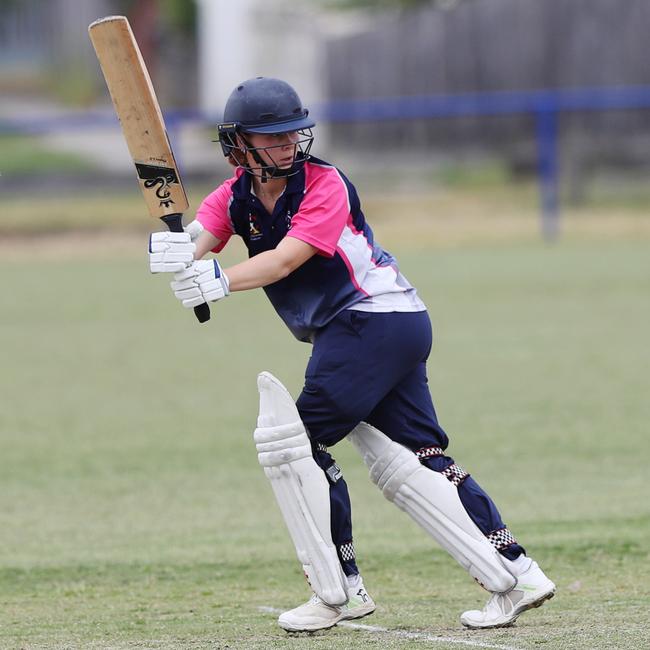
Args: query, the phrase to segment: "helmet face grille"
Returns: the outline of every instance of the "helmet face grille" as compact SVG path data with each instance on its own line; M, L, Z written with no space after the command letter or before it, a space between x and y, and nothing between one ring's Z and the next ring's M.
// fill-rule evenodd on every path
M299 137L293 144L293 162L290 166L286 165L280 166L277 161L278 157L276 150L287 148L286 143L261 147L253 147L244 133L233 130L223 130L219 124L219 141L226 157L250 174L259 178L264 182L269 178L275 178L292 176L300 171L309 157L314 138L311 129L300 129L296 131ZM246 156L247 152L256 163L252 166ZM271 162L265 162L265 157ZM261 152L264 152L264 158Z

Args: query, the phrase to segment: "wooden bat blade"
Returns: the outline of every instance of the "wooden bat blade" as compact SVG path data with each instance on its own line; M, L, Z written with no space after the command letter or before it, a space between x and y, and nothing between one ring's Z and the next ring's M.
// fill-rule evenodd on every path
M189 206L169 141L161 111L144 61L128 21L125 16L110 16L91 23L88 30L104 76L130 152L135 164L141 189L151 215L164 221L172 231L183 232L182 214ZM193 309L200 323L210 319L209 306L205 302Z
M93 22L89 27L89 35L94 47L130 152L135 164L141 189L151 215L158 218L175 213L183 213L189 206L169 141L162 114L147 69L128 21L125 16L110 16Z

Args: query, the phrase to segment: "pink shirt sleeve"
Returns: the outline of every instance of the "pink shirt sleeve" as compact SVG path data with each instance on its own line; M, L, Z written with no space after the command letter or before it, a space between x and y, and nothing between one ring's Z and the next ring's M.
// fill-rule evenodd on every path
M238 174L236 176L226 181L211 193L203 200L196 213L196 218L203 226L208 231L218 239L220 240L216 247L211 250L216 253L220 252L224 247L233 233L233 228L229 213L229 208L232 197L232 186L238 178Z
M306 180L306 186L305 195L296 214L292 217L292 226L287 235L308 243L317 248L320 254L327 257L331 257L335 254L337 245L342 232L350 217L350 205L346 186L335 168L316 168Z

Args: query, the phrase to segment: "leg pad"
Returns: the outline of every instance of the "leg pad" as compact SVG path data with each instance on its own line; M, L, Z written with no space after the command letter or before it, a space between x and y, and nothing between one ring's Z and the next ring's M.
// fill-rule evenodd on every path
M371 479L382 491L385 497L407 513L446 550L483 586L489 591L502 593L514 588L516 578L509 572L497 551L469 517L460 500L456 486L441 474L423 466L416 455L405 447L391 440L380 431L365 423L361 423L347 436L360 453L369 469Z
M346 580L331 537L329 484L322 470L313 459L311 444L292 398L282 384L272 374L264 372L258 376L258 387L260 394L260 412L254 438L258 453L258 459L272 487L305 574L314 592L328 605L344 605L348 600Z

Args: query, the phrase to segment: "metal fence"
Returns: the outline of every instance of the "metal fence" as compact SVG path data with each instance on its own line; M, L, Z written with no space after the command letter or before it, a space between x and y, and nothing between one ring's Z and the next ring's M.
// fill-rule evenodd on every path
M328 95L332 100L359 100L385 97L471 93L588 87L650 85L650 71L646 53L650 28L650 2L646 0L468 0L458 4L453 10L427 9L388 20L370 31L334 40L329 44L327 53ZM415 119L399 133L402 146L473 146L497 148L516 158L530 132L530 119L521 114L487 120L422 121ZM632 144L629 136L638 141L639 132L650 138L650 115L647 111L575 114L562 122L562 132L584 134L586 140L607 137L612 151L621 153ZM359 147L395 146L382 137L385 126L370 123L362 128L339 129L340 137ZM642 150L631 148L650 158L650 147Z
M430 95L384 98L330 101L315 107L314 114L317 121L337 124L337 131L343 126L359 129L371 124L380 125L393 122L398 125L408 125L420 119L434 125L442 120L449 122L464 119L476 120L479 124L496 117L524 116L531 125L529 136L535 142L534 165L538 179L540 200L540 229L544 238L551 241L558 237L560 221L560 168L559 153L561 138L559 127L560 120L575 114L603 113L608 115L632 110L650 114L650 86L611 88L606 87L487 93L464 93L452 95ZM104 110L60 115L56 118L36 121L28 117L17 116L10 119L0 119L0 132L39 134L64 130L91 130L117 124L113 112ZM210 118L195 110L177 110L164 113L171 134L187 123L210 123Z
M448 95L424 95L401 97L331 101L321 108L321 115L327 121L356 128L360 125L384 125L388 122L394 124L392 131L397 132L418 120L425 120L433 125L442 120L449 122L469 118L480 124L495 117L517 119L522 117L532 123L527 137L535 140L534 158L540 192L541 231L546 240L555 240L559 232L560 198L560 119L570 118L576 114L601 114L609 116L621 111L638 111L644 115L650 114L650 86L622 87L568 88L550 90L468 93Z

